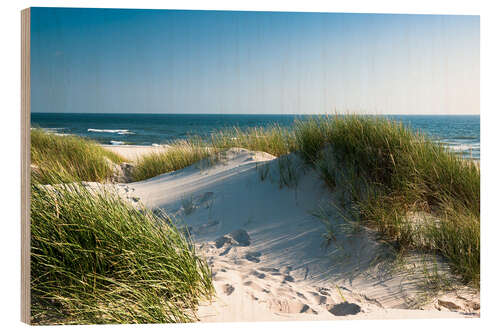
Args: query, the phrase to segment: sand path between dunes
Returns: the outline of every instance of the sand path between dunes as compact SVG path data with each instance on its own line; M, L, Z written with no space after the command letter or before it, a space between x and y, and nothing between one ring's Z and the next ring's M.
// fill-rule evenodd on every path
M414 310L408 309L418 298L418 289L407 275L394 272L384 259L390 255L385 247L376 241L374 233L364 229L352 230L328 203L337 200L338 193L328 191L314 171L306 167L296 158L278 159L269 154L234 148L226 152L216 165L200 163L178 171L165 174L140 182L116 185L124 195L153 209L163 209L187 225L199 251L207 260L212 269L216 295L213 301L205 303L197 310L200 321L315 320L467 317L478 316L478 312L469 311L470 301L478 295L460 295L463 305L460 309L451 310L434 299ZM324 218L333 222L334 241L327 245L323 236L325 232ZM287 179L291 186L282 185ZM285 174L294 175L290 181ZM280 174L280 169L289 171Z

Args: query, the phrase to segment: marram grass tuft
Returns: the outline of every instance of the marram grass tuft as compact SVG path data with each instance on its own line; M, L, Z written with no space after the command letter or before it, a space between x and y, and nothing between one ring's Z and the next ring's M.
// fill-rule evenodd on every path
M75 136L61 136L46 132L41 129L31 129L31 159L32 177L34 181L45 184L50 184L59 182L90 181L103 182L109 180L113 175L113 163L118 163L126 161L119 156L103 148L96 142Z
M31 275L32 323L37 324L90 324L187 322L195 320L195 310L200 301L211 297L213 293L210 269L202 257L197 254L194 246L170 219L157 216L145 208L138 210L104 187L90 188L80 184L68 184L48 185L33 184L31 188Z
M479 242L480 228L480 169L476 163L453 153L424 135L415 132L398 122L375 116L338 115L331 117L319 117L297 123L295 131L298 149L306 161L317 167L320 174L330 187L342 181L351 198L351 213L364 224L377 230L392 241L396 241L401 249L413 248L438 252L448 259L454 271L462 277L464 282L479 286L480 248ZM428 221L411 217L423 212L433 217Z

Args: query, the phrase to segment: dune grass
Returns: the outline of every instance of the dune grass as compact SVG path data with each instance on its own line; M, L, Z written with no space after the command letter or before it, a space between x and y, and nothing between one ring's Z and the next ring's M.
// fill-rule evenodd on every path
M216 158L217 150L209 147L197 138L192 138L188 140L182 140L169 143L169 148L162 152L157 152L146 155L138 159L133 170L132 175L134 181L139 181L151 178L161 174L181 169L207 158Z
M185 237L168 218L160 218L147 209L136 209L115 194L101 189L92 189L76 184L43 185L33 184L31 188L31 261L32 323L37 324L89 324L189 322L195 319L195 310L199 301L212 295L211 272L205 261L198 256L190 240Z
M32 178L36 181L45 184L49 184L58 182L91 181L103 182L109 180L113 175L112 163L119 163L125 161L123 158L103 148L97 143L93 141L75 136L58 136L54 134L48 133L40 129L31 129L31 152Z
M139 181L151 178L164 173L176 171L206 159L217 160L219 152L234 147L243 148L255 151L262 151L277 156L285 155L294 150L295 141L293 136L294 132L280 128L277 124L268 128L262 128L260 127L244 130L237 128L223 130L213 134L209 140L204 141L197 137L192 137L186 140L179 140L168 143L169 149L163 152L157 152L146 155L139 159L135 164L133 175L134 181Z
M296 123L296 137L298 149L306 161L318 168L325 182L333 188L342 181L352 200L350 209L355 219L377 230L387 238L396 242L401 249L414 248L436 251L448 259L454 270L462 277L464 282L479 286L480 248L479 240L480 228L480 169L475 163L449 151L422 134L416 133L399 123L380 117L346 115L323 118L316 118ZM415 221L411 216L419 212L425 212L437 219Z
M478 164L448 150L424 135L413 131L399 122L380 117L348 115L314 117L296 122L292 129L283 129L278 126L242 130L237 128L221 131L213 135L210 142L198 142L202 147L212 147L214 152L236 146L284 157L291 152L299 153L319 174L332 191L339 185L351 200L347 210L355 221L375 229L400 250L417 249L439 253L447 258L455 272L466 282L479 287L480 247L480 170ZM206 151L199 153L200 145L186 151L177 150L162 158L155 156L145 158L143 163L151 166L141 179L151 177L161 173L179 169L208 156ZM413 218L420 214L420 219Z
M243 130L236 127L231 129L222 130L212 135L210 145L219 149L227 149L235 147L249 149L249 150L266 152L277 157L288 154L295 150L295 141L294 132L290 130L282 128L278 125L274 125L266 128L258 127Z

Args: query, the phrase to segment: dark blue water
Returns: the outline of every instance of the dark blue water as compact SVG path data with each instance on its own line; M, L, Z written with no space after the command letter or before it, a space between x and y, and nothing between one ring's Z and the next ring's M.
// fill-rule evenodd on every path
M244 129L251 127L264 127L278 124L283 127L291 127L296 119L303 119L309 116L285 115L224 115L212 114L208 115L164 114L112 114L32 113L31 118L31 124L59 134L73 134L90 138L105 144L123 144L142 145L163 144L176 139L185 138L191 135L197 135L206 138L212 133L222 129L237 126ZM416 130L427 134L437 141L441 142L449 147L454 151L467 157L476 159L480 159L480 115L464 116L441 116L402 115L389 117L400 121Z

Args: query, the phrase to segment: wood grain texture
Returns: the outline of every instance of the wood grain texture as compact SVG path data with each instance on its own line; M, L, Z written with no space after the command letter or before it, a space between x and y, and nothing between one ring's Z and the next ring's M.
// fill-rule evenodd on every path
M30 9L28 8L21 11L21 111L21 321L30 325L31 312L30 291L30 91Z

